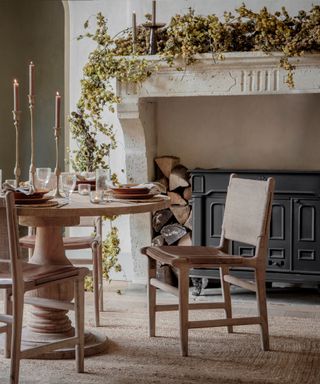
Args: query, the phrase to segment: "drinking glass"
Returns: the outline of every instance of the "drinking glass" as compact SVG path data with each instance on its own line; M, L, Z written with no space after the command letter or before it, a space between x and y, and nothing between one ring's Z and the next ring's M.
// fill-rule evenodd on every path
M104 198L105 203L106 202L110 202L112 197L112 190L113 184L111 176L111 173L109 169L107 172L107 174L105 180Z
M36 174L37 178L40 182L41 189L45 189L46 186L50 179L51 173L51 168L36 168Z
M111 174L110 170L101 169L97 169L96 172L96 191L103 191L104 201L109 201L110 199L110 194L112 185Z
M106 187L107 172L108 172L107 170L103 169L97 169L96 172L96 191L104 191Z
M67 200L68 201L70 201L70 198L73 191L76 185L76 174L74 173L63 172L60 176L62 189L64 193Z
M103 191L101 190L99 191L91 191L90 194L90 199L91 203L98 204L102 203L103 201Z
M91 185L89 184L82 183L78 184L78 191L80 195L89 195L91 190Z

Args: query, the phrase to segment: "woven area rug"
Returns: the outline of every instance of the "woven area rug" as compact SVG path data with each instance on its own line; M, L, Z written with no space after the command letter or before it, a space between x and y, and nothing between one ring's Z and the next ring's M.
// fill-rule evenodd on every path
M23 360L21 364L21 383L30 384L48 383L53 384L75 383L79 384L102 383L118 384L145 383L191 384L208 383L225 383L320 384L320 302L304 304L278 301L269 302L269 311L271 352L262 352L260 348L259 330L257 326L247 326L235 328L235 334L228 334L224 328L190 330L189 357L185 358L179 356L178 317L174 312L162 313L158 315L157 338L148 338L147 333L146 291L134 289L121 285L121 296L116 292L119 287L110 287L106 293L106 312L102 314L102 326L98 330L110 338L108 353L85 359L86 374L76 374L74 361L57 361ZM252 316L255 311L255 306L251 296L239 295L234 300L235 314ZM0 384L8 382L9 361L0 356ZM192 311L192 319L218 318L222 316L221 312L204 311L198 312ZM87 293L87 324L93 326L92 308L92 295ZM165 302L168 296L164 294L159 298ZM207 300L208 297L201 297L196 300Z

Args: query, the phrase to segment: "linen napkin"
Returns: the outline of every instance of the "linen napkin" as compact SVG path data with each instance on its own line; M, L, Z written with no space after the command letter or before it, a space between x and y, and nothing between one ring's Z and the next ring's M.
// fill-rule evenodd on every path
M3 191L5 192L10 191L19 192L24 194L28 196L34 194L34 189L32 186L24 187L18 187L16 188L11 185L7 183L3 183L2 188Z

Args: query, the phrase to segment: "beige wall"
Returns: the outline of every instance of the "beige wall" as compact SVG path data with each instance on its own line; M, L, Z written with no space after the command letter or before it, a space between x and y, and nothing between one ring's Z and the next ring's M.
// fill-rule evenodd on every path
M12 93L12 78L18 78L21 85L20 94L22 114L21 135L21 148L23 179L27 178L30 159L30 123L27 97L28 89L28 65L31 59L36 65L36 100L35 119L36 141L36 166L48 166L54 169L55 161L53 128L54 122L54 95L58 89L63 95L64 85L64 12L61 1L40 0L0 0L0 43L1 49L0 72L0 169L3 169L4 178L12 178L15 159L15 134L12 119L13 98ZM61 157L63 160L63 142L61 148Z
M320 170L320 94L312 95L254 96L238 97L234 96L230 97L196 98L161 100L158 105L157 112L157 147L158 155L170 154L179 156L182 162L189 168L202 167L209 168L218 167L222 168L255 169L303 169Z

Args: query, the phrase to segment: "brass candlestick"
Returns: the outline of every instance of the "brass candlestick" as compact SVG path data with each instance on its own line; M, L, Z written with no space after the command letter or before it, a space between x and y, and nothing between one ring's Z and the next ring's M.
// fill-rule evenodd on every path
M62 198L63 197L60 193L59 188L60 177L61 171L59 165L59 144L61 128L59 127L54 127L55 144L56 148L56 164L55 168L54 173L56 177L56 189L54 195L54 197L58 198Z
M30 188L36 189L35 188L35 175L36 171L34 158L35 158L34 144L35 140L34 135L34 122L33 113L35 101L35 99L34 95L28 95L29 105L30 114L31 134L31 155L29 173L29 180Z
M14 110L12 111L13 115L13 119L16 132L16 161L14 171L15 178L16 182L16 186L19 187L20 178L21 174L20 162L19 149L19 143L20 123L20 119L21 111L16 111Z

